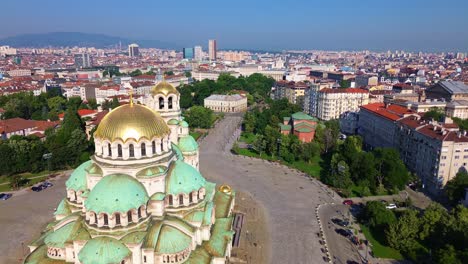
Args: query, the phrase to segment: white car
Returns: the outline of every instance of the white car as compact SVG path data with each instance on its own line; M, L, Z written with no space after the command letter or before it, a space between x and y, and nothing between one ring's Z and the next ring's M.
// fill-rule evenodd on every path
M390 204L385 207L388 209L395 209L398 207L394 204Z

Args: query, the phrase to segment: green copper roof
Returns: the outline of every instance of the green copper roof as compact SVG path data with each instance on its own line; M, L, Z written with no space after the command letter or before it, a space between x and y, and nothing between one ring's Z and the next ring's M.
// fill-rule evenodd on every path
M201 247L197 247L194 251L191 252L189 257L186 262L183 263L185 264L210 264L212 259L212 257L205 248Z
M73 171L69 178L66 182L66 187L67 189L71 189L77 191L83 191L87 189L86 174L86 173L85 169L90 166L91 162L92 163L91 159L90 161L84 162Z
M284 122L285 121L289 121L290 119L290 117L283 117Z
M86 170L89 174L102 175L103 173L102 169L96 164L94 163L90 165Z
M138 177L145 178L149 178L161 175L167 170L167 167L163 166L154 166L142 170L137 173L136 176Z
M48 235L44 240L44 241L47 246L61 248L65 248L65 244L69 243L73 243L73 240L86 240L90 239L89 233L87 231L82 225L81 221L77 221L66 224Z
M310 120L318 122L318 119L309 115L306 114L302 112L299 112L292 114L292 118L296 120Z
M224 257L228 243L230 243L234 234L234 233L231 229L233 218L220 218L215 220L216 221L212 230L212 234L210 240L204 243L204 248L213 256L220 257Z
M171 163L168 175L166 179L166 193L168 194L177 195L183 193L188 194L205 186L206 181L203 177L195 168L188 164L182 161L178 160Z
M47 247L46 245L42 245L37 248L29 255L27 257L23 263L26 264L65 264L65 260L59 260L48 258L47 253Z
M78 254L79 261L84 264L114 264L119 263L127 257L131 256L131 251L120 241L110 237L97 237L88 241Z
M197 151L199 146L193 137L189 135L183 137L180 137L178 145L179 147L182 152L193 152Z
M235 193L233 192L230 194L225 193L218 191L216 191L213 201L214 201L216 208L215 213L215 217L218 218L224 218L229 216L230 211L229 211L231 204L233 197L234 199Z
M186 121L182 121L178 124L181 124L179 125L185 128L188 128L189 126L189 125Z
M85 207L88 211L92 211L98 214L104 212L110 214L117 212L126 212L132 209L137 209L142 205L146 204L149 199L144 186L133 177L123 174L112 174L101 179L91 191L88 198L84 202Z
M176 119L171 119L168 121L168 125L176 125L180 122Z
M184 215L184 220L191 222L200 222L200 224L203 220L204 216L205 213L202 211L193 211L185 216Z
M202 224L206 226L211 224L211 219L213 212L213 201L212 203L211 201L206 204L203 218L203 222Z
M163 226L160 231L159 236L158 242L155 249L155 253L166 254L177 253L182 251L189 247L190 247L192 241L191 237L190 237L178 229L174 227L166 225Z
M291 130L291 126L289 125L285 125L280 123L279 125L281 130L284 131L290 131Z
M125 244L140 244L144 239L146 235L146 232L141 231L138 231L128 234L121 239L121 242Z
M154 193L150 198L150 200L159 201L160 201L164 200L166 195L164 194L166 193L158 192L156 193Z
M176 144L172 143L171 142L172 148L175 152L178 160L182 160L183 162L184 158L184 157L180 149Z
M55 212L54 211L54 215L63 215L67 216L67 215L71 214L71 211L68 205L68 204L65 199L62 199L57 208Z

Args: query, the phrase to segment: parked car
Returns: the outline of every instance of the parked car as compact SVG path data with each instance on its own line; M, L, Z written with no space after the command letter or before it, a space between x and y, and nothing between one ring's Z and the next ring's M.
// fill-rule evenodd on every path
M53 185L51 182L47 181L46 181L42 183L42 186L46 187L44 188L50 187L54 186Z
M344 200L343 203L345 205L353 205L353 201L351 200Z
M349 222L341 219L335 218L334 219L333 217L332 222L338 225L343 227L347 227L349 224Z
M395 209L398 207L396 205L392 203L392 204L387 205L386 208L389 209Z
M0 200L7 200L13 196L11 193L0 193Z
M31 189L32 191L39 192L43 190L44 188L45 190L44 186L40 185L36 185L38 186L33 186Z
M353 235L352 231L348 229L344 229L340 228L339 229L335 229L336 232L341 235L348 238L352 237Z

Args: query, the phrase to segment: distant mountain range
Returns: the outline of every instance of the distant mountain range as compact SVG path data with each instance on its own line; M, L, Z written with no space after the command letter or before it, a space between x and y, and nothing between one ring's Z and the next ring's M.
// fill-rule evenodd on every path
M123 48L132 43L136 43L144 48L169 48L176 49L181 48L176 45L177 44L164 42L156 40L144 40L130 39L100 34L93 34L77 32L51 32L53 33L33 34L26 34L0 39L0 45L8 45L14 47L26 47L37 48L53 46L54 47L71 47L75 46L84 47L92 47L101 48L116 47L121 43Z

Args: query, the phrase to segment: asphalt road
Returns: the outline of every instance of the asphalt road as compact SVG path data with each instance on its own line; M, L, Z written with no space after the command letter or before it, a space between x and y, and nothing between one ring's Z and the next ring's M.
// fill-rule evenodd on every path
M34 192L28 189L15 193L13 197L5 201L0 201L0 225L1 229L0 250L0 263L10 264L11 263L21 263L23 258L30 250L26 247L33 239L37 238L48 223L53 220L53 215L54 211L61 199L65 197L66 193L65 188L65 182L68 177L63 176L56 180L50 181L55 185L40 192Z
M208 179L216 182L229 184L235 189L249 193L265 208L268 228L270 237L270 256L265 263L291 263L298 264L325 263L318 236L319 226L315 213L315 208L320 204L334 201L329 191L321 183L307 178L302 174L283 166L256 159L234 156L229 153L230 146L234 141L234 137L238 135L238 128L242 117L226 115L201 143L200 160L202 174ZM264 248L268 248L267 244Z

